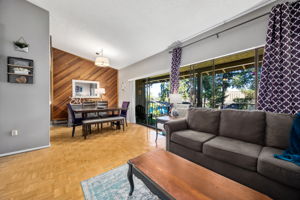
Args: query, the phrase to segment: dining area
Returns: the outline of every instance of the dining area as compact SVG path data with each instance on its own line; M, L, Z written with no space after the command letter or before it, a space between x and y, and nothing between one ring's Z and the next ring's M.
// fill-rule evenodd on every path
M122 102L122 107L108 107L108 101L84 101L81 103L73 103L71 102L67 104L68 114L68 126L72 127L72 137L74 137L76 127L82 127L82 136L86 139L90 134L95 133L100 133L104 131L103 127L104 125L108 126L113 129L121 130L125 131L125 126L127 126L127 113L129 106L130 102L126 101Z

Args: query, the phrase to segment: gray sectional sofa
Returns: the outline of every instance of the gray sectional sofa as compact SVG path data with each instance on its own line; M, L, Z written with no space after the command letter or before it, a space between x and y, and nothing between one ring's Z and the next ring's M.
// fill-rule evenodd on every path
M263 193L274 199L293 200L300 200L300 167L292 163L274 158L273 154L281 154L288 146L289 134L293 119L293 116L289 115L258 111L219 110L196 108L190 108L186 118L167 122L165 126L167 134L167 150L238 182Z

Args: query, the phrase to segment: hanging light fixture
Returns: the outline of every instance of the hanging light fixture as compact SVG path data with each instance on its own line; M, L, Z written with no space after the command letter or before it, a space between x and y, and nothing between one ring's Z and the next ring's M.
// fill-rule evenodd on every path
M103 50L102 48L100 52L96 52L97 57L96 57L95 61L95 65L98 66L105 67L109 66L109 60L108 58L103 56Z

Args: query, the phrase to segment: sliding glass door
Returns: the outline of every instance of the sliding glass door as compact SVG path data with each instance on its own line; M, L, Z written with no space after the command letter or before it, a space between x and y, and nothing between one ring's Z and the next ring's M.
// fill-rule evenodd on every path
M263 47L213 59L180 68L180 85L179 92L182 96L183 102L195 107L201 107L223 109L245 109L252 110L256 108L258 91L264 49ZM137 123L143 124L149 126L155 126L155 117L162 115L167 115L170 109L169 98L170 85L169 80L169 74L167 73L135 81L136 83L136 115Z
M136 81L136 122L148 126L154 127L156 122L156 116L168 115L169 111L169 86L170 88L169 82L169 78L167 77L164 79L152 77Z

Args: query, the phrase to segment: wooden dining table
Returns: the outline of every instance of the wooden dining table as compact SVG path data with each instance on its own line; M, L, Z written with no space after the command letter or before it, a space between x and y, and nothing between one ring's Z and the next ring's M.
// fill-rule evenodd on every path
M122 110L126 110L125 108L117 107L109 107L105 108L97 106L87 106L85 107L77 108L73 108L74 113L81 113L83 119L87 119L88 113L94 113L107 112L111 112L113 116L114 115L119 115ZM118 122L117 127L117 129L120 129L120 125ZM118 113L115 113L116 112Z
M117 107L108 107L106 108L94 106L87 106L85 107L77 108L73 108L73 111L76 113L80 113L82 114L82 118L85 119L87 118L87 114L90 113L108 112L111 112L114 116L116 111L118 115L121 111L122 110L126 110L125 108Z

